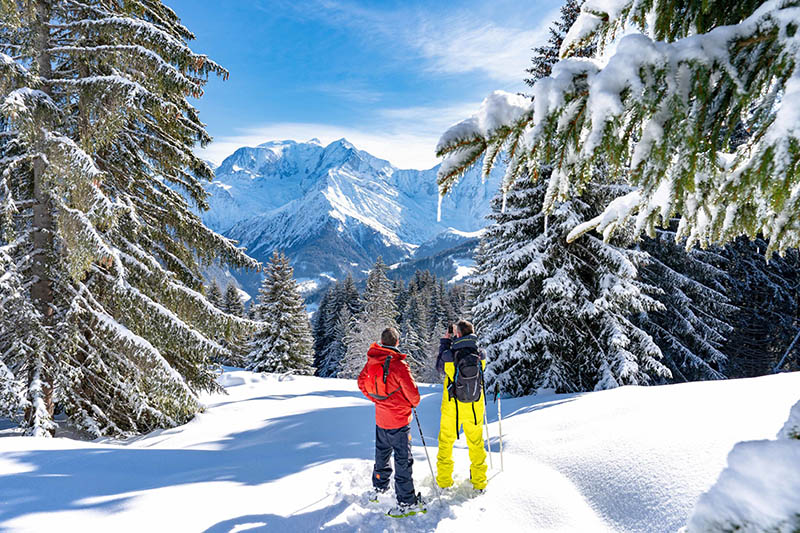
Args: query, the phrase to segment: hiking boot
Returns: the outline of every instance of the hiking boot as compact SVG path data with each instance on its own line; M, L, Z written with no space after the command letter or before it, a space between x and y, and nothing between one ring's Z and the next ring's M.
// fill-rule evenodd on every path
M412 516L418 514L425 514L427 511L426 503L418 492L417 497L417 501L414 503L399 503L387 512L387 516L398 518Z
M373 488L368 494L368 501L374 503L379 501L380 496L388 492L388 486L387 488L381 489L377 488Z

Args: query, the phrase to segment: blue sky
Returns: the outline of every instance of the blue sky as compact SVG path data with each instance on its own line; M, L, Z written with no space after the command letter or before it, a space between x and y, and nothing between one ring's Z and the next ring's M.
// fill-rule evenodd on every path
M532 47L545 42L548 24L558 15L559 0L459 2L420 1L260 0L242 1L166 0L197 38L191 45L194 51L207 54L231 72L229 81L210 80L204 97L195 103L215 142L200 153L218 163L238 147L276 139L308 140L314 136L326 143L344 136L357 146L402 168L428 168L437 163L433 150L439 135L450 125L473 114L484 97L494 89L521 90Z

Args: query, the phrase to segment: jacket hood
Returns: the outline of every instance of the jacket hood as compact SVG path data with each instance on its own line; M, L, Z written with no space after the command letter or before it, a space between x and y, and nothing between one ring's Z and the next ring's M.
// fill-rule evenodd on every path
M367 356L370 361L382 364L390 354L394 360L403 360L408 356L393 347L388 347L377 343L373 343L368 350Z
M471 348L478 349L477 340L477 336L473 334L470 334L465 336L453 339L451 346L452 349L455 350L466 348Z

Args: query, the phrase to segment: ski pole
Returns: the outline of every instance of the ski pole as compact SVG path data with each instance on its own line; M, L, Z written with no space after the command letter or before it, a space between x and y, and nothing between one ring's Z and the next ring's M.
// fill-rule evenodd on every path
M497 398L498 414L499 445L500 463L501 473L504 469L503 464L503 451L502 428L501 400L501 398L498 394Z
M493 469L492 458L492 454L490 441L490 437L488 425L488 420L486 408L487 408L487 398L485 386L485 380L482 378L483 397L484 405L484 422L486 433L486 445L488 449L489 459L489 463L490 469Z
M418 415L416 409L417 408L413 408L414 415L417 423L420 435L422 441L426 456L432 476L432 479L436 495L438 500L441 501L436 480L436 478L428 452Z

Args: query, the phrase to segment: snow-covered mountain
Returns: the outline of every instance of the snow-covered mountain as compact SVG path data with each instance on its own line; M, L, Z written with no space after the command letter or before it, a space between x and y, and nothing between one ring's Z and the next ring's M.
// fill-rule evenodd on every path
M379 254L389 264L412 260L417 249L441 253L450 245L456 247L468 240L475 240L475 232L485 227L491 199L496 194L503 171L500 167L487 183L483 183L478 168L470 170L441 203L441 221L437 221L437 167L427 170L401 170L341 139L326 146L314 139L307 142L276 141L238 149L216 169L217 180L207 185L211 209L201 215L208 226L244 245L251 256L265 262L275 248L282 249L291 258L297 278L339 278L351 272L358 277L369 269ZM237 274L245 290L253 294L258 282L257 274Z

